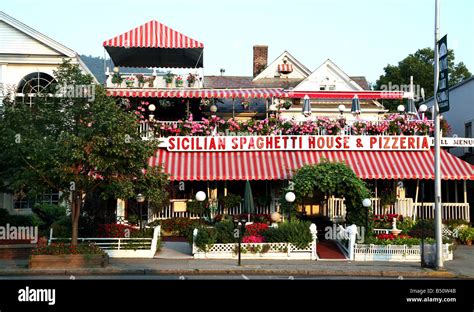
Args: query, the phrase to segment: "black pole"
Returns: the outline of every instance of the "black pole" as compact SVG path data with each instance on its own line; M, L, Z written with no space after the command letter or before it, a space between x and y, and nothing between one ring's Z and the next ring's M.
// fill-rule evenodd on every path
M421 267L426 267L426 265L424 257L424 224L421 229ZM421 181L420 190L421 188L421 209L423 213L424 205L424 199L425 195L424 190L424 183L425 182Z
M140 216L139 221L140 221L140 225L139 227L141 231L142 227L142 223L143 225L142 218L142 210L143 202L141 202L139 203L140 207L139 206L140 210L139 208L140 212Z
M239 234L238 245L238 266L241 266L241 235L242 237L241 228L241 224L239 220L238 227Z

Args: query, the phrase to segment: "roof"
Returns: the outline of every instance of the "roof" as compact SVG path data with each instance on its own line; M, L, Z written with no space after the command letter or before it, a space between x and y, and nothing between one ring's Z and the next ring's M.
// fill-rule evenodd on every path
M367 80L365 76L350 76L350 80L351 79L355 82L364 90L370 90L370 88Z
M77 53L73 50L67 47L45 35L21 22L10 16L2 11L0 11L0 20L22 32L49 47L70 58L75 58L84 71L89 74L96 79L92 72L90 70L83 62Z
M204 48L203 43L189 37L155 20L152 20L148 22L122 34L108 40L104 41L103 46L108 47L143 48L181 48L179 49L188 48Z
M453 90L458 88L474 80L474 75L456 84L448 89L449 91L453 91ZM434 97L435 96L432 96L421 103L419 104L426 104L432 101Z
M230 88L281 88L286 89L294 87L302 81L302 79L269 78L261 79L256 81L250 76L204 76L204 86L207 88L214 88L218 89L223 88L223 89Z
M170 175L170 179L176 181L182 181L253 180L284 180L292 177L294 170L308 164L318 164L323 158L331 161L344 162L362 179L434 179L433 149L426 151L322 151L318 150L300 151L276 151L238 152L234 151L218 152L174 152L160 149L149 160L149 166L163 165L164 172ZM441 155L442 160L441 164L442 180L474 180L474 166L442 150Z
M261 71L253 80L256 81L264 79L269 77L274 77L274 70L278 70L278 66L285 57L289 63L287 64L292 64L303 76L301 80L305 78L311 74L311 71L286 50L276 58Z

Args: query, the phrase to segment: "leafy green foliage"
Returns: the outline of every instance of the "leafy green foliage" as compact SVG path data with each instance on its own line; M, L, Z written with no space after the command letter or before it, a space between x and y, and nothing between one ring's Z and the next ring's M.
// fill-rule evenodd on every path
M313 165L306 165L297 170L293 178L296 197L298 202L302 203L305 198L312 196L319 191L327 196L332 195L345 198L346 212L346 219L348 223L361 226L365 226L368 218L369 231L372 227L372 215L371 211L367 214L367 209L363 207L362 203L363 199L370 197L370 193L364 181L357 177L355 173L344 163L332 163L323 159L319 164Z
M152 168L148 166L148 160L157 149L159 143L153 140L143 141L138 132L138 119L134 113L123 111L113 98L107 96L105 90L100 86L95 86L95 92L89 98L67 93L60 97L49 97L39 94L31 106L21 103L5 101L0 117L0 144L3 148L0 158L0 180L5 182L2 186L2 191L15 193L19 191L34 195L53 189L62 193L62 199L68 203L71 209L73 245L77 234L80 213L85 197L100 188L102 198L116 197L125 199L134 198L139 191L144 194L152 207L159 210L167 200L164 188L168 182L160 167ZM58 85L67 87L92 86L92 77L83 74L77 65L65 61L54 74Z
M432 97L434 93L433 89L434 69L433 65L434 59L434 52L432 48L423 48L409 55L398 63L398 65L387 65L384 69L384 74L380 76L376 83L376 89L381 90L382 86L395 85L408 85L410 81L410 76L413 76L414 84L423 87L425 91L426 98ZM464 63L460 62L456 64L454 50L448 50L448 56L449 84L452 86L472 76ZM396 112L396 108L401 102L398 100L387 100L383 102L384 106L391 111Z
M310 226L310 222L306 222L295 220L290 221L292 222L286 222L282 223L277 227L270 227L262 234L264 238L265 242L274 243L288 242L294 245L298 248L305 248L313 241L312 235L309 228Z
M207 251L217 242L217 233L215 229L210 227L204 226L199 226L198 228L197 226L198 232L194 240L195 245L201 250L206 252Z
M9 225L20 226L40 226L43 224L42 220L35 215L10 215L8 211L6 209L0 208L0 225L11 224Z
M407 233L411 236L418 238L425 238L429 237L434 238L435 236L435 224L434 219L419 219L413 226L411 230Z
M242 202L242 198L241 196L230 193L229 193L225 196L223 196L219 198L219 204L220 202L223 207L223 208L228 209L233 208L237 206Z
M233 243L237 240L234 237L234 225L232 221L223 221L215 224L216 234L217 243L225 243L223 244L229 243Z

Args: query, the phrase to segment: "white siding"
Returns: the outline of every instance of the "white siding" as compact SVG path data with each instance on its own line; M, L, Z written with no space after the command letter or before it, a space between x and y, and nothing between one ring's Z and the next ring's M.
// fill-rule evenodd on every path
M317 69L313 73L293 89L296 91L300 90L309 91L320 91L320 87L324 86L327 88L326 91L331 90L328 88L333 87L333 91L355 91L362 90L362 88L350 79L350 77L339 69L336 65L329 60L327 60Z
M474 79L469 79L471 80L455 88L449 90L450 111L443 113L443 115L452 129L452 135L456 134L459 137L465 137L465 123L472 122L474 126ZM456 156L462 156L464 153L464 149L460 148L453 148L449 151ZM432 99L425 103L428 107L433 107L433 100Z
M2 21L0 21L0 54L25 54L48 55L59 55L61 54L52 49L45 45L22 32L14 28Z

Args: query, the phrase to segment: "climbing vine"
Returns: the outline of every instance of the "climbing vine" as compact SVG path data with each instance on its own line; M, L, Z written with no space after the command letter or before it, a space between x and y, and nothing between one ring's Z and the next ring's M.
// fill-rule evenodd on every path
M299 203L303 203L305 199L312 197L319 193L327 196L345 197L346 213L346 221L350 224L355 224L359 226L366 226L367 218L367 213L366 209L362 204L363 198L370 198L370 192L364 181L357 177L353 170L344 163L332 162L323 159L319 164L313 165L306 165L296 170L293 179L296 198ZM372 220L372 214L369 209L368 221ZM369 221L368 228L369 232L372 227Z

